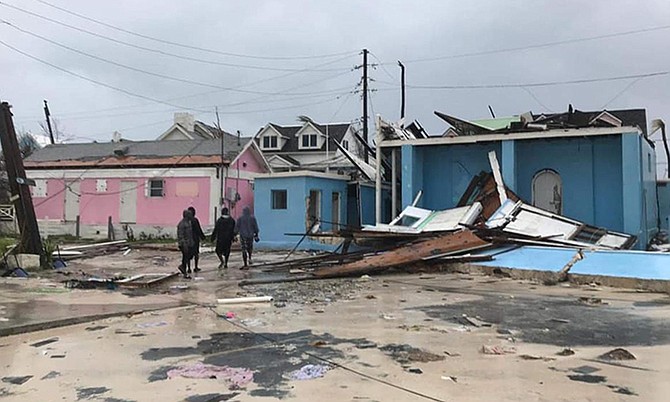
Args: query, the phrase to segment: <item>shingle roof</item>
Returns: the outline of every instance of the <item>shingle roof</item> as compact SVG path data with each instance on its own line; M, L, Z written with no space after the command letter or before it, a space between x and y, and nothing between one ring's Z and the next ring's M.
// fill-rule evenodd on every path
M220 139L211 139L209 140L132 141L121 142L60 144L48 145L36 151L24 161L27 166L44 166L52 163L69 161L74 162L93 162L115 157L115 151L122 151L123 157L135 160L148 160L169 159L175 157L194 156L220 156ZM237 144L237 137L225 135L224 144L225 160L232 161L250 139L249 137L241 138L240 145Z
M287 138L286 144L278 151L265 151L269 153L280 152L313 152L315 149L305 150L299 149L299 143L300 139L295 135L304 125L281 126L273 123L269 124L282 135ZM343 139L348 129L352 125L349 123L336 123L327 125L315 124L314 125L324 136L326 133L326 127L328 128L329 144L329 148L332 150L336 149L335 141L339 142ZM326 149L326 145L325 142L319 150L324 152ZM256 138L258 145L261 145L258 138Z

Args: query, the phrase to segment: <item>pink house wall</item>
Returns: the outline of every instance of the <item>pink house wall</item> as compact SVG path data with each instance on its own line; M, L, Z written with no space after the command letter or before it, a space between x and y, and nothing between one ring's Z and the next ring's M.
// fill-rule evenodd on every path
M182 217L182 211L192 205L196 210L196 214L202 225L208 225L212 224L209 219L210 199L210 194L211 190L209 177L178 177L178 178L165 178L165 197L151 197L145 196L145 180L141 180L140 186L137 191L137 224L174 225L176 226ZM194 182L198 184L198 192L197 196L177 196L176 191L178 182Z
M80 183L79 216L82 224L97 225L107 224L110 215L113 223L119 222L120 199L119 191L120 187L120 180L116 179L106 179L107 183L107 192L97 192L96 187L97 179L83 179Z
M228 203L228 206L231 211L231 216L236 219L241 216L244 207L249 207L253 214L253 192L252 181L247 179L238 178L233 174L226 178L226 188L234 187L240 196L240 200L234 204ZM264 163L261 162L261 157L256 149L250 146L242 153L238 157L230 167L230 170L238 170L243 172L260 173L265 173L268 171Z
M197 214L203 225L211 225L209 215L211 190L209 177L178 177L174 178L165 178L164 197L148 197L145 193L145 184L148 178L127 179L115 178L106 178L107 186L106 192L97 192L97 178L85 179L80 181L79 213L82 225L101 225L106 224L110 215L114 223L119 223L120 217L121 181L131 181L136 183L136 225L148 225L167 226L176 225L182 216L182 211L190 206L201 212ZM64 180L59 179L47 179L47 197L35 197L33 201L38 219L64 220L65 202ZM197 195L177 196L177 189L178 183L197 183Z
M44 220L64 220L64 213L65 189L63 180L55 179L51 179L47 181L47 197L33 197L33 202L37 219Z

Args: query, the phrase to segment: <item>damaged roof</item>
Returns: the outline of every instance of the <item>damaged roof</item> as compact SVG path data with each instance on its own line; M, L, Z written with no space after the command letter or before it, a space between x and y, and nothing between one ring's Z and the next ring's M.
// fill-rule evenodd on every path
M570 106L568 112L539 114L525 113L519 116L474 120L470 121L436 111L435 114L449 124L457 135L475 135L517 132L542 131L549 129L574 129L592 127L619 127L626 126L639 128L646 137L647 132L646 109L605 110L593 111L582 111L574 109Z
M220 151L221 147L221 139L209 139L207 140L135 141L96 143L52 144L37 150L30 156L23 161L26 168L91 166L103 166L108 167L150 165L212 165L221 163ZM224 136L225 162L231 162L240 152L251 138L241 138L239 146L236 137Z

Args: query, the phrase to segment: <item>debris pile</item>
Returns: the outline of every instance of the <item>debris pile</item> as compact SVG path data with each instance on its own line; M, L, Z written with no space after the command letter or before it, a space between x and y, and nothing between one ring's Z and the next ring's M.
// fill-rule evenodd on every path
M285 273L280 277L269 277L242 281L239 285L274 283L375 274L394 268L428 269L434 263L445 263L489 261L495 258L493 253L481 252L486 249L495 247L533 245L577 249L575 256L558 274L558 281L565 280L571 267L585 257L582 250L609 250L630 249L636 242L636 236L595 227L527 204L505 186L495 153L491 151L489 157L492 173L483 172L475 176L463 194L456 208L436 211L417 207L421 194L390 223L340 231L343 238L340 253L325 254L259 265L264 272ZM348 252L352 243L358 246L360 250Z

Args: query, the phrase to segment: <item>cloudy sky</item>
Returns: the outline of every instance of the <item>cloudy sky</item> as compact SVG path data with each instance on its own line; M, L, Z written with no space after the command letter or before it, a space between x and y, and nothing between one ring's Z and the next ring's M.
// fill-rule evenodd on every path
M389 119L398 119L400 98L398 59L407 66L407 118L419 120L430 133L442 132L447 126L433 114L434 109L465 118L486 118L489 104L498 116L532 112L566 110L569 103L582 110L645 107L649 117L670 120L670 75L638 76L670 71L670 52L666 51L670 36L670 1L584 1L315 1L119 0L112 2L76 0L0 0L0 97L14 105L16 126L39 134L43 99L48 99L52 113L64 132L78 141L109 140L116 129L129 139L154 139L170 126L174 111L191 110L200 121L215 122L214 108L219 107L222 128L251 135L269 121L281 124L294 124L298 115L307 115L318 121L355 121L361 115L360 80L361 48L371 50L371 112ZM554 85L533 85L579 80L595 80L632 75L636 78ZM72 13L96 20L106 25L81 18ZM452 88L477 85L485 88Z

